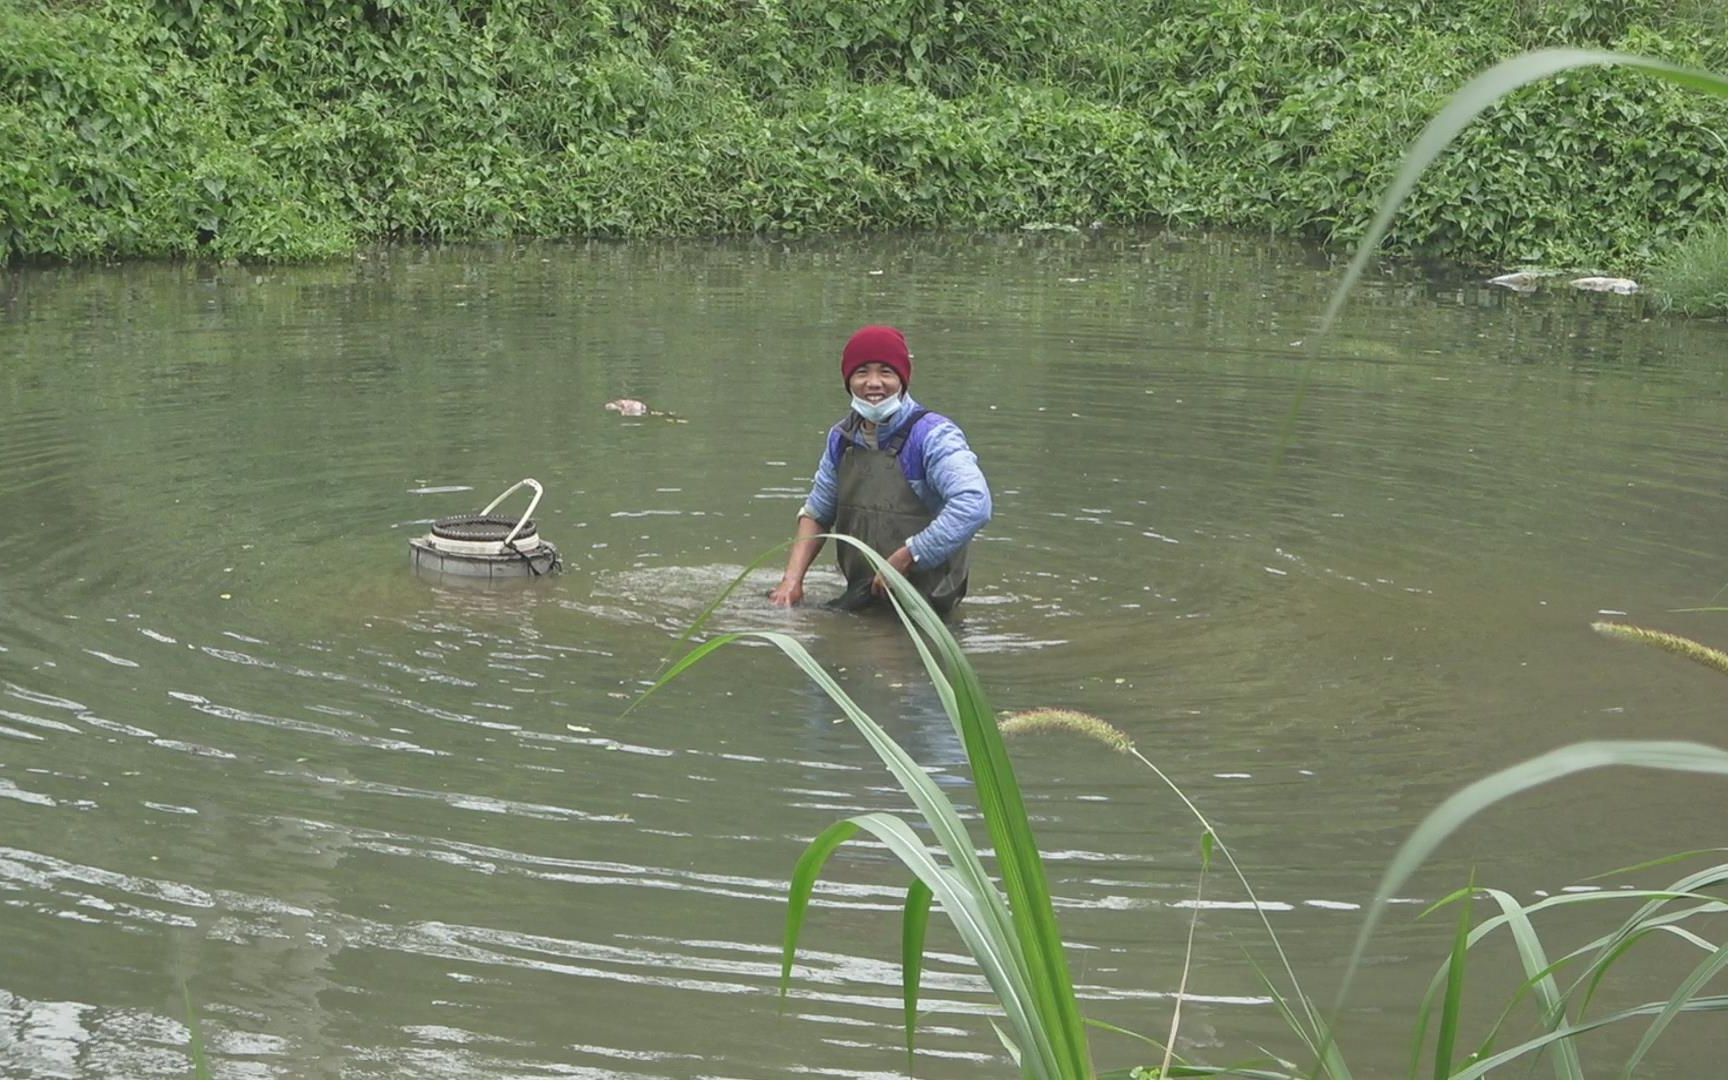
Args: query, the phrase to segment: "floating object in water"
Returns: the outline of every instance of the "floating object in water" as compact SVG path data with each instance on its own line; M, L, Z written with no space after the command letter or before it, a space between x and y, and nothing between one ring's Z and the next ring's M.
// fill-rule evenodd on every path
M1489 279L1489 284L1504 287L1520 293L1533 293L1544 280L1560 276L1557 270L1525 270L1505 274ZM1627 278L1602 276L1585 276L1570 279L1567 284L1576 289L1629 295L1640 291L1640 287L1636 281Z
M627 417L652 417L679 424L688 423L686 419L664 411L652 409L645 403L636 399L621 398L605 403L604 408Z
M543 487L534 479L522 479L477 513L456 515L434 521L430 532L410 540L412 564L416 572L491 580L519 579L550 574L562 566L556 547L541 538L531 517L543 494ZM532 488L534 496L519 520L492 513L507 497L524 486Z
M1609 292L1621 295L1630 295L1639 291L1640 287L1636 281L1627 278L1591 276L1573 279L1568 283L1574 288L1588 291Z
M1504 287L1517 292L1526 293L1535 291L1540 281L1549 274L1539 271L1519 271L1505 274L1489 279L1489 284Z

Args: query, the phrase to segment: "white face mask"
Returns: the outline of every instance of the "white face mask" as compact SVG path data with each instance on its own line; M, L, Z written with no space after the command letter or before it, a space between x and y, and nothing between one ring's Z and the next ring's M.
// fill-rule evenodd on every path
M897 394L876 404L854 395L851 402L853 410L864 419L873 423L882 423L893 417L903 405L903 395Z

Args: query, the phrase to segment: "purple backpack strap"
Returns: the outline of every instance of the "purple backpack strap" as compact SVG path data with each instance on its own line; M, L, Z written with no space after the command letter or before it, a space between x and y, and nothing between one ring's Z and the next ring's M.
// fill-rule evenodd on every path
M851 417L856 414L849 414L848 417L833 425L828 434L826 452L827 460L831 466L838 468L844 450L850 439L850 433L852 429Z
M928 434L938 426L949 421L945 416L932 412L924 412L914 420L906 434L904 442L898 456L902 470L908 481L916 483L924 481L925 477L924 449Z
M929 433L941 424L949 422L944 415L928 411L920 411L909 426L900 433L885 448L896 454L903 473L910 482L922 482L925 478L924 445ZM846 446L851 442L852 434L856 427L855 414L850 415L835 425L829 431L826 451L829 462L837 468Z

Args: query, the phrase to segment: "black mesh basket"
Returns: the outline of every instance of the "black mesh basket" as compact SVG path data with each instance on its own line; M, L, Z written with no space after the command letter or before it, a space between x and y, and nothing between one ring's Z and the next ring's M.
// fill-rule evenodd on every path
M473 542L502 542L516 526L518 519L494 514L469 513L438 519L432 525L432 536L444 539ZM537 536L537 524L530 520L523 523L514 540L521 541Z

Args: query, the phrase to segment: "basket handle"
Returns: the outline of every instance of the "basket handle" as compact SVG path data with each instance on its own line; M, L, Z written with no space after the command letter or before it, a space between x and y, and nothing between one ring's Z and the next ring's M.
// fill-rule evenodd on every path
M490 514L495 508L514 492L525 486L532 487L534 494L529 505L515 526L502 542L503 546L509 547L519 533L525 526L541 500L543 489L539 482L530 478L524 478L503 492L481 511L482 515Z

